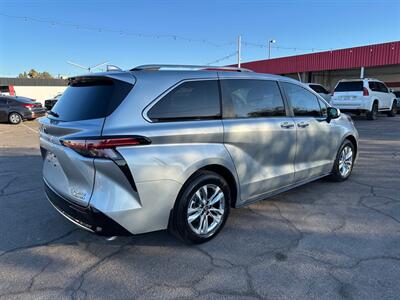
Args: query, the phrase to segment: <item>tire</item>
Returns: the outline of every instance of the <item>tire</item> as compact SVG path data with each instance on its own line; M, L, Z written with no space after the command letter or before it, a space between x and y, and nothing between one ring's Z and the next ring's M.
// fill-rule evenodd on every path
M335 160L331 175L330 174L330 179L334 181L339 182L347 180L351 173L353 168L355 155L355 151L353 143L348 140L345 140L340 147ZM351 157L347 158L345 156L351 153ZM347 152L350 150L352 152ZM346 165L348 168L347 170Z
M376 102L374 102L372 108L372 110L368 112L367 113L367 119L370 120L375 120L377 119L378 109L378 103Z
M393 101L391 109L387 114L388 117L395 117L398 112L397 109L397 101L395 101L397 100Z
M200 171L190 179L183 187L179 194L173 210L170 217L169 228L169 232L176 236L185 242L193 244L198 244L206 242L215 237L223 227L228 217L231 200L231 192L228 184L224 178L218 174L210 171ZM219 201L211 205L212 198ZM205 202L210 204L204 205ZM211 197L217 195L213 198Z
M9 114L8 119L9 123L15 125L16 125L22 122L22 116L19 114L15 112L13 112Z

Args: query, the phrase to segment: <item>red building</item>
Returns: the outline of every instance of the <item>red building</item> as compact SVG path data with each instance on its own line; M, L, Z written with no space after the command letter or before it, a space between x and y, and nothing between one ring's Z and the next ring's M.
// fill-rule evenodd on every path
M400 90L400 41L350 48L307 54L264 60L242 63L242 67L263 73L279 74L299 79L304 82L315 82L323 84L329 88L333 88L336 84L338 80L346 78L359 78L363 73L365 77L377 78L386 82L389 87Z

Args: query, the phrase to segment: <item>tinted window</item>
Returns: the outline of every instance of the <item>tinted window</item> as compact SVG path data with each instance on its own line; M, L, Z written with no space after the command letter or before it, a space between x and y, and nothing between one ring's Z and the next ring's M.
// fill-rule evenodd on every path
M168 93L149 110L147 114L150 119L154 121L174 121L185 120L208 119L213 119L221 116L220 106L218 80L204 80L202 81L190 81L183 83Z
M380 91L384 93L388 93L388 89L387 88L383 83L379 82L378 81L379 89Z
M371 90L372 91L380 92L379 84L376 82L369 82L369 87Z
M261 80L233 79L229 80L221 80L222 93L224 102L232 106L232 113L228 117L248 118L285 116L285 109L283 101L277 82L273 81Z
M361 81L347 81L343 82L339 82L334 91L337 92L357 91L363 91L363 82Z
M400 91L398 91L394 92L394 93L396 97L400 97Z
M322 86L320 85L309 85L309 87L317 93L321 93L326 94L330 93Z
M295 116L304 116L321 117L321 111L318 98L310 92L303 88L295 84L287 83L283 83L286 93L288 98L291 103L293 110Z
M131 84L120 81L102 77L89 77L83 78L72 79L68 87L52 109L52 111L59 115L56 119L64 121L73 121L100 118L103 118L113 112L126 96L133 86Z
M0 92L8 93L9 91L9 86L0 86Z

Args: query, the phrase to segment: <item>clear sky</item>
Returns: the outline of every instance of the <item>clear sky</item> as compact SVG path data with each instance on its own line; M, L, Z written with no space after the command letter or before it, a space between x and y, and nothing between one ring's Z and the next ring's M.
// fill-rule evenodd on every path
M236 52L236 38L240 34L244 43L242 50L242 61L259 60L267 57L267 50L265 46L270 39L276 39L275 47L283 47L292 49L272 48L272 57L276 57L306 53L320 49L333 49L400 40L400 0L386 0L288 1L225 0L179 1L112 1L46 0L40 1L0 0L0 76L13 75L34 68L39 71L48 71L53 74L71 75L83 72L65 62L68 60L88 66L107 61L126 69L137 65L151 63L207 64ZM236 56L214 63L220 65L236 63Z

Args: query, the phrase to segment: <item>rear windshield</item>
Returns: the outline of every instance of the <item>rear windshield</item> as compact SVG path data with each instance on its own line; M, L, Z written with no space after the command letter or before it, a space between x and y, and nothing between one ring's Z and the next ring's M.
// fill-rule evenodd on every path
M337 86L334 91L337 92L357 91L363 91L363 81L348 81L344 82L340 82Z
M22 97L16 97L13 99L19 102L26 103L30 103L34 101L33 99Z
M133 86L128 83L103 77L79 77L70 80L69 86L55 105L52 110L55 114L51 114L51 118L63 121L72 121L102 118L106 117L114 111L123 100L132 88Z

